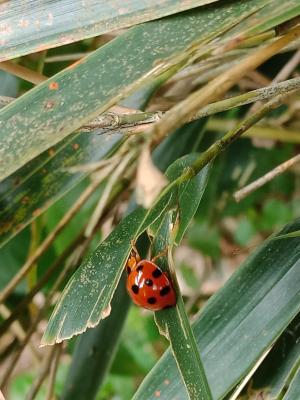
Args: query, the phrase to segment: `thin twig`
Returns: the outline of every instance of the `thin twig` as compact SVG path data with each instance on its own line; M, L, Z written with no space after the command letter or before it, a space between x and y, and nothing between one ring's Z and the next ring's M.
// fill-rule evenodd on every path
M236 140L252 126L264 117L268 113L272 110L278 107L286 101L287 97L295 93L296 90L276 97L268 102L258 110L258 111L242 121L236 129L230 131L214 143L190 166L176 179L164 189L160 195L160 198L173 187L175 187L184 182L192 178L200 172L207 164L213 160L233 142Z
M4 334L10 325L23 311L26 307L31 301L35 295L48 281L57 269L61 267L66 258L70 256L70 255L78 245L83 242L84 238L84 228L79 234L55 261L47 270L45 274L41 277L37 283L25 297L19 302L10 315L0 326L0 337Z
M91 183L83 192L78 199L55 227L46 238L39 246L36 250L34 254L30 257L2 291L0 294L0 304L11 294L14 289L30 270L34 264L44 252L48 249L52 242L56 239L57 235L61 232L69 221L73 218L84 203L85 203L98 187L105 177L112 171L116 164L112 164L103 169L102 171L98 172L94 179Z
M273 84L279 83L279 82L283 81L289 77L298 64L300 59L300 50L298 50L292 57L283 67L278 73L272 81L270 86ZM257 100L250 108L248 111L248 115L255 111L260 105L261 104L260 100Z
M291 59L287 62L284 66L275 77L272 82L272 83L276 83L281 82L287 79L295 69L300 62L300 49L296 52L295 52Z
M114 107L107 114L106 112L78 130L86 132L93 132L100 129L114 131L120 131L120 129L131 128L130 132L138 133L150 127L154 123L159 121L165 115L161 112L140 112L137 110L124 108L124 107L119 108ZM262 100L266 100L282 93L293 90L299 86L300 78L298 77L283 82L254 90L237 96L233 96L223 100L212 103L202 108L191 117L190 121L228 110L240 106L245 105ZM7 105L14 99L2 96L0 96L0 104ZM76 172L82 167L78 166L67 169L72 172ZM90 172L88 163L86 169ZM108 162L105 159L104 163Z
M9 61L5 61L0 63L0 69L1 69L12 74L32 83L37 85L43 82L48 78L41 74L35 71L29 69L13 62Z
M46 398L46 400L53 400L54 396L54 388L55 384L56 376L57 371L59 362L63 347L63 343L60 343L55 346L56 350L56 353L51 366L49 380L48 390Z
M88 237L91 235L101 216L109 199L109 197L114 186L117 181L124 170L135 154L129 152L122 160L111 175L100 198L98 203L92 215L85 231L85 236Z
M299 154L282 163L272 170L258 179L254 181L248 185L234 193L233 197L234 197L237 202L241 201L241 200L249 195L253 192L261 187L276 177L284 172L292 166L299 162L300 162L300 154Z
M11 330L12 333L18 340L20 342L25 339L26 334L22 326L19 321L14 321L14 323L12 323ZM3 318L8 318L12 315L11 314L10 310L3 304L1 304L0 307L0 313ZM37 351L34 345L30 342L29 341L30 349L35 360L35 361L39 362L40 360L40 355Z
M113 207L123 190L127 188L128 183L128 179L124 176L123 178L118 184L118 185L111 194L109 201L109 203L102 214L97 224L94 228L93 232L86 240L84 234L86 227L83 228L79 234L63 252L57 259L52 266L48 268L44 276L42 277L31 291L15 308L10 317L4 321L0 327L0 336L3 335L11 324L28 304L32 299L36 293L40 290L58 268L61 267L66 258L72 253L73 253L75 248L80 244L81 253L79 254L82 258L92 239L94 234L103 221L107 218ZM135 169L131 167L131 171L127 171L127 174L132 175Z
M204 87L196 91L175 106L163 116L159 122L154 125L149 134L153 141L155 142L164 137L170 132L181 126L188 121L198 112L200 108L217 99L223 95L245 75L256 68L275 54L291 42L300 37L300 26L297 26L282 37L244 58L241 62L211 81Z
M0 387L4 387L7 383L25 347L30 339L32 335L35 331L37 326L43 317L45 312L51 304L53 297L67 276L74 268L73 263L68 262L65 267L61 272L50 290L43 306L39 311L34 320L32 320L29 330L27 332L26 336L15 353L11 358L10 362L5 372L0 381Z
M300 136L299 131L278 127L273 127L258 125L250 127L248 131L242 137L252 137L263 138L280 141L288 143L300 143ZM223 118L212 118L208 120L206 127L207 130L215 132L221 132L223 133L234 128L238 124L242 121L240 120L231 120Z
M55 356L57 351L56 346L51 347L53 348L48 349L47 354L42 364L40 373L37 378L36 380L31 387L30 390L26 396L26 400L34 400L34 399L38 393L44 381L49 373L52 362Z

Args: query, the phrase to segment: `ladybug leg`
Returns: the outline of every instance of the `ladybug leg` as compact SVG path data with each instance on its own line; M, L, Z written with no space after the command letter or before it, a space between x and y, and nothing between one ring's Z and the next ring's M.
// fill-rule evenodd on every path
M151 262L155 263L155 262L158 258L166 256L168 251L168 248L165 248L163 251L154 256L151 260Z

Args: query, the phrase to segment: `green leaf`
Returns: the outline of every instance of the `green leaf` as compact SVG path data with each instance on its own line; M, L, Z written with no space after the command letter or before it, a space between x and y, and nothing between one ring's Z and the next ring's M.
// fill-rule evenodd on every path
M84 133L80 133L66 139L53 148L40 155L4 181L0 183L0 247L21 230L56 201L87 176L87 172L78 172L74 173L69 170L72 166L98 161L106 157L120 141L121 135L106 133L99 135L93 135Z
M69 338L76 334L84 332L87 328L96 326L105 316L109 315L111 299L121 276L122 270L131 249L131 241L134 240L160 217L166 209L174 204L175 194L179 188L172 186L164 191L148 212L140 207L124 218L107 239L102 242L94 253L82 264L65 289L51 317L43 339L43 344L52 344ZM171 168L172 174L171 179L179 176L186 164L181 162L174 162L175 167ZM204 174L205 179L200 181L201 185L206 181L207 171L201 171L200 175ZM202 186L199 186L202 194ZM77 306L73 307L75 302Z
M116 1L112 4L104 0L96 0L86 3L81 0L58 0L42 4L36 0L28 0L21 2L9 2L0 8L1 13L2 39L0 53L0 62L27 54L78 41L83 39L100 35L115 30L176 13L217 1L218 0L169 0L165 1L133 0L127 1L125 5L123 0Z
M175 244L179 244L189 224L196 212L205 189L207 183L210 166L208 165L203 168L195 177L179 185L176 193L173 197L173 201L172 205L177 208L179 213L178 224L178 229L175 240ZM172 182L182 174L185 169L189 166L199 157L199 153L191 153L178 159L167 169L166 174L167 178ZM153 236L155 236L164 216L162 216L156 220L149 229L149 233Z
M300 8L298 0L288 0L283 3L279 0L274 0L276 1L272 1L258 12L256 16L249 17L247 26L249 26L248 30L246 34L249 36L261 33L285 22L296 17L300 14Z
M178 201L179 221L179 225L175 240L175 244L179 245L184 235L186 230L197 210L206 187L210 166L211 165L207 165L192 179L179 185L178 190ZM193 153L195 154L190 154L176 161L167 171L166 176L172 181L179 177L183 171L199 157L199 154Z
M112 302L112 307L115 311L114 318L108 317L97 327L84 333L78 340L67 379L61 399L66 400L70 399L75 400L81 400L85 398L90 399L94 399L98 391L99 383L103 380L106 373L109 368L118 344L119 335L125 320L130 303L130 300L125 289L125 285L119 284Z
M103 112L141 86L174 67L188 61L195 50L195 45L199 47L236 24L262 6L262 0L251 0L246 3L241 0L228 4L222 2L216 6L204 7L185 13L140 25L131 29L85 58L75 65L59 73L31 90L0 111L0 180L4 179L32 159L70 134L77 129ZM54 82L57 89L52 91Z
M300 368L299 366L298 370L293 379L286 394L283 398L283 400L295 400L300 398Z
M275 240L279 240L283 239L299 237L300 235L300 230L296 230L298 231L289 232L291 233L276 236L271 239Z
M136 239L150 224L154 222L167 207L171 198L170 193L167 193L148 212L144 209L138 208L122 220L115 230L110 234L86 260L80 267L74 275L66 287L51 317L47 328L42 340L42 344L53 344L72 337L74 335L84 332L87 328L96 326L100 320L106 317L110 314L110 303L117 285L121 277L122 271L131 249L131 241Z
M165 335L170 342L171 348L187 391L191 400L208 400L212 398L210 389L208 385L207 380L194 336L186 314L183 301L178 289L177 291L177 301L176 306L169 309L159 311L155 313L155 319L161 333ZM173 219L172 212L168 212L165 216L155 238L153 245L153 255L161 253L166 247L170 246L172 239L172 234L170 228ZM168 261L167 257L160 257L159 266L170 274L168 267Z
M213 395L213 399L221 399L248 373L267 349L271 346L300 310L300 244L299 239L294 238L282 241L268 240L251 256L246 261L229 280L222 289L215 294L201 312L193 325L194 332ZM187 399L186 392L175 363L169 350L145 379L136 394L134 400L150 398L156 391L160 391L160 399ZM285 234L300 228L300 219L282 229L281 234Z
M300 364L300 344L299 340L300 334L300 314L299 314L286 329L277 341L275 345L265 359L254 375L250 385L254 393L260 393L264 396L271 399L281 399L283 395L286 391L289 385L291 380Z

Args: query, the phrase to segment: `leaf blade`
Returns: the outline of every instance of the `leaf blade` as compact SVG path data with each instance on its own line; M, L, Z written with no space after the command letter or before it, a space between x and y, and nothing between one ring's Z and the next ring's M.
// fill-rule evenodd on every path
M59 46L105 33L169 15L214 2L219 0L194 0L174 1L168 0L168 2L131 0L126 2L126 8L123 0L115 1L114 6L104 0L90 1L88 5L80 0L68 0L48 2L46 6L39 4L39 0L26 0L21 3L12 1L2 6L0 24L2 19L4 26L0 54L0 62L34 52Z
M300 242L295 238L288 241L276 241L268 240L252 255L224 286L208 303L197 319L193 327L196 338L212 390L214 399L221 399L249 372L251 368L263 353L277 338L299 311L300 307L299 273L300 259ZM179 382L177 369L170 356L170 352L166 352L155 368L148 375L135 395L134 400L139 400L153 394L155 390L159 390L161 399L169 398L182 400L187 398ZM299 229L300 223L299 219L284 228L282 234ZM171 383L166 387L164 383L165 378Z
M0 112L0 120L2 127L0 134L0 179L4 179L30 160L109 108L136 89L174 66L179 65L190 57L194 45L202 43L219 35L262 6L260 0L252 0L243 5L241 14L239 6L242 0L228 5L221 3L215 7L203 7L190 12L137 26L133 28L85 58L75 65L59 73L36 87L5 107ZM55 90L53 90L53 82L55 82ZM180 31L181 36L175 35ZM143 57L146 51L147 57Z

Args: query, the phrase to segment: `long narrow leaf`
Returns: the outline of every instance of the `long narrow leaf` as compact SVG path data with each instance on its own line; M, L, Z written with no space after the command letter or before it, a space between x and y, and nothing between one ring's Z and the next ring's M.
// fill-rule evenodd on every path
M195 322L193 328L213 395L213 399L221 399L246 375L261 356L274 342L300 310L300 242L297 238L276 241L268 239L244 264L208 303ZM135 400L144 399L152 396L156 391L160 391L160 399L186 400L187 396L176 366L169 351L168 351L145 379L135 396ZM300 219L284 228L281 234L294 231L300 228ZM165 385L166 380L170 383Z
M161 333L165 335L168 339L181 376L189 396L190 400L212 400L211 393L197 347L194 335L184 308L184 303L178 290L177 295L177 301L176 306L166 310L162 310L155 313L155 319ZM172 241L170 235L172 235L170 228L172 221L172 212L168 212L165 216L159 229L156 234L156 237L153 244L153 255L158 254L168 247ZM167 266L167 257L160 257L159 266L164 270L170 273Z
M30 160L109 108L137 88L164 72L188 59L193 51L195 43L200 44L221 34L262 6L262 0L251 0L241 6L242 0L233 3L219 2L213 7L202 7L189 12L140 25L133 28L93 53L75 65L65 70L28 92L0 111L0 180L4 179Z
M122 135L105 133L101 135L89 135L81 133L67 139L50 150L45 152L4 181L0 183L0 216L0 247L37 217L62 196L68 192L72 187L80 182L83 178L87 176L86 172L71 172L70 168L76 165L89 163L101 160L108 155L115 145L119 143Z
M47 1L42 3L38 0L26 0L21 2L17 0L11 0L10 2L0 5L0 25L2 29L0 56L0 62L27 54L62 45L98 35L115 30L176 13L214 2L218 0L173 0L163 1L157 0L153 1L141 0L117 0L112 4L104 0L93 0L86 3L81 0L63 0Z
M283 398L283 400L295 400L300 398L300 367L299 367L292 381L286 394Z

